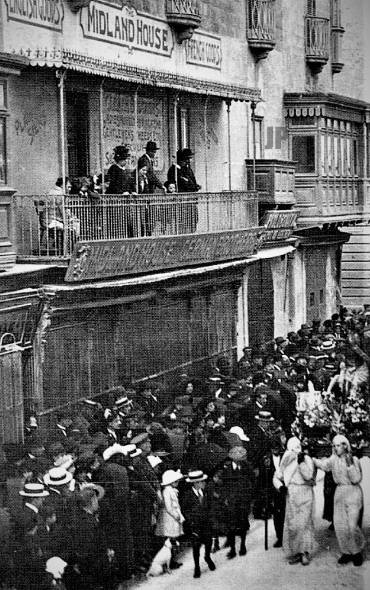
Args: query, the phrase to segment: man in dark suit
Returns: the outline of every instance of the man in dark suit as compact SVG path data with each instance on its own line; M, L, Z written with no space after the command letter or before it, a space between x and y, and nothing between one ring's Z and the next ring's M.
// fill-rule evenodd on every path
M45 586L44 573L44 566L39 554L39 542L37 531L39 520L39 511L45 499L49 494L41 483L26 483L23 490L19 492L24 501L22 510L13 516L11 530L12 530L11 541L15 571L15 586L21 590L44 590Z
M160 149L155 141L148 141L146 145L146 150L144 154L138 159L137 167L140 171L145 165L147 169L147 173L148 185L146 192L152 195L157 187L164 192L166 192L166 189L162 182L159 180L154 171L154 159L156 152Z
M199 561L200 557L200 549L203 544L205 547L205 560L210 570L214 571L216 567L210 556L212 547L212 533L209 507L209 499L205 488L207 477L202 471L191 471L185 481L191 485L185 492L180 502L182 511L185 518L185 530L190 536L193 550L194 568L194 578L199 578L201 574Z

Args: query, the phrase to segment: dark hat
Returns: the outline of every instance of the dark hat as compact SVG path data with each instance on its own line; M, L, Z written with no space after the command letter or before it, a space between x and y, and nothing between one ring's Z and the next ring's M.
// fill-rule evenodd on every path
M124 159L128 159L130 156L130 151L127 145L122 145L120 146L116 146L114 149L114 158L117 160Z
M186 159L194 155L194 154L191 149L187 148L185 148L177 151L177 161L185 160Z
M146 151L156 151L160 149L155 141L148 141L146 145Z
M275 342L278 346L279 345L285 342L286 340L285 338L280 336L281 337L277 337L275 338Z

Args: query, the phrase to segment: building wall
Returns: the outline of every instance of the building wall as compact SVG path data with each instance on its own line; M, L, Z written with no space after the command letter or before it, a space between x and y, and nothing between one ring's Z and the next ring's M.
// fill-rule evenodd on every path
M8 170L8 183L21 193L36 194L53 186L57 177L61 174L60 138L60 132L57 83L54 72L48 70L30 69L19 77L12 76L9 81L8 88L8 102L9 116L7 120L7 148Z

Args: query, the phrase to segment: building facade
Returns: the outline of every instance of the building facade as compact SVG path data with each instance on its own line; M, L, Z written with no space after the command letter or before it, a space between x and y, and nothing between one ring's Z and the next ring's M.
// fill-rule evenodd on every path
M21 439L24 417L35 412L46 427L55 409L101 393L108 387L130 379L136 382L152 377L170 384L181 371L205 374L221 354L234 361L245 347L299 328L303 322L333 314L340 303L341 252L353 225L363 222L370 207L368 184L368 103L364 79L366 34L359 35L367 2L331 1L245 0L191 1L49 0L35 4L16 0L5 0L1 5L1 91L0 172L3 227L0 255L4 268L0 305L1 336L0 363L5 385L1 398L2 440ZM71 196L62 202L64 229L72 218L79 229L65 231L59 248L52 244L45 218L56 205L49 193L58 177L106 174L116 145L130 144L132 170L149 139L160 144L155 161L156 173L163 182L179 148L188 147L194 152L194 170L201 191L172 197L158 193L144 199L134 195L124 200L103 195L94 203ZM150 231L143 227L143 211L150 216ZM129 216L133 229L129 238L124 221Z

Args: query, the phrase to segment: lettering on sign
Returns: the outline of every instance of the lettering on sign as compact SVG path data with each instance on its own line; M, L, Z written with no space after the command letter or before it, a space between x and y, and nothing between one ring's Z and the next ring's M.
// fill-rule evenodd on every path
M66 274L65 280L69 282L91 280L127 275L215 262L240 259L248 257L254 254L258 244L260 228L253 228L245 230L238 230L227 232L217 232L210 234L197 234L167 237L162 237L155 239L139 238L135 239L90 241L77 244Z
M133 93L104 92L103 127L105 154L105 166L108 167L113 162L113 148L117 145L130 144L131 156L130 168L135 168L137 159L145 151L145 147L148 140L153 140L163 148L163 140L165 136L164 123L164 106L161 97L153 98L139 95L137 107L137 138L135 132L135 110ZM161 171L164 166L163 149L156 151L154 162L154 168Z
M19 21L28 24L46 28L56 31L62 32L62 27L64 15L63 0L4 0L7 8L7 16L8 20Z
M191 39L187 40L185 45L186 59L187 63L214 69L221 70L222 56L221 38L211 35L199 32L195 32Z
M165 21L139 13L133 8L125 5L121 8L94 1L81 9L80 22L84 37L115 44L128 48L130 52L137 51L143 51L171 57L174 44L171 30Z

